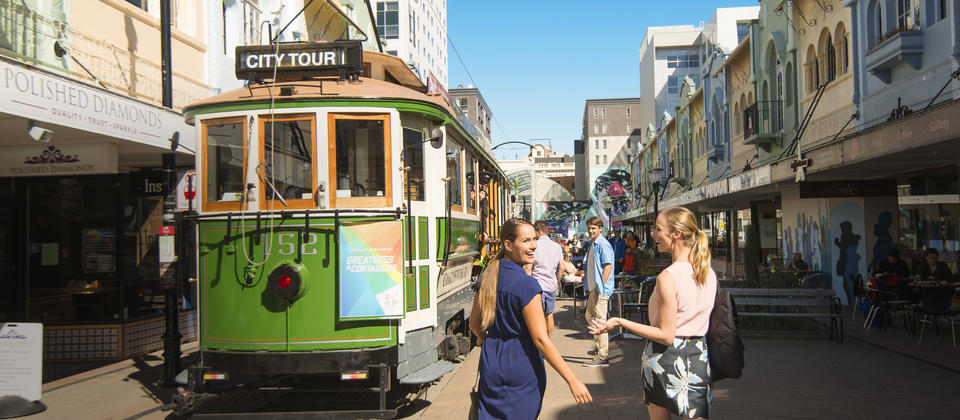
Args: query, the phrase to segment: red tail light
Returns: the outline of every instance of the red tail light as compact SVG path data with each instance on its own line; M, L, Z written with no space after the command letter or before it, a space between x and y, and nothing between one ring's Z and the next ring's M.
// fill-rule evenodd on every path
M306 268L299 264L291 262L286 262L281 264L272 270L268 277L267 287L273 294L282 299L291 301L300 297L304 292L306 288Z

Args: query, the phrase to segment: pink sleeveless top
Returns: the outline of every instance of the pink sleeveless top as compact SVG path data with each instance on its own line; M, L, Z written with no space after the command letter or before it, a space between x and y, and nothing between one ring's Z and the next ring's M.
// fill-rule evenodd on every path
M677 303L678 307L676 337L687 337L702 336L706 334L709 324L709 317L714 305L717 288L717 281L715 272L710 268L706 282L702 287L697 284L693 277L693 266L687 262L675 262L664 270L673 276L677 284ZM660 327L660 303L659 290L655 287L654 291L649 300L649 310L650 326Z

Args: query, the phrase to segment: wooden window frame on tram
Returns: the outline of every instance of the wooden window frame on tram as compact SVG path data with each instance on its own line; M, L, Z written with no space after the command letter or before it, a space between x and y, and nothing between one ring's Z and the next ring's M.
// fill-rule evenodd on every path
M244 200L232 201L208 201L209 188L207 188L208 176L209 176L207 163L208 157L208 127L211 125L219 125L235 123L240 123L242 126L243 137L242 146L243 156L242 161L244 166L242 183L246 183L247 142L248 123L245 116L239 116L235 117L229 117L208 119L201 122L201 146L198 150L202 153L201 164L201 168L202 176L200 189L201 191L201 207L203 211L241 211ZM244 190L240 193L247 193Z
M311 113L301 113L297 114L286 114L262 115L258 117L259 123L258 148L260 167L267 168L265 154L267 145L265 141L266 125L272 122L311 121L311 137L310 141L311 157L311 186L312 198L306 199L297 199L285 198L286 205L274 195L267 196L268 187L264 172L258 172L257 177L260 181L259 196L260 202L264 203L261 210L313 209L317 207L318 186L317 175L317 131L316 115Z
M464 146L458 141L448 138L447 142L453 141L459 149L458 158L458 162L459 178L458 176L459 185L458 192L460 205L456 204L448 203L452 211L463 213L465 201L464 196L464 175L465 177L464 168ZM450 182L454 181L451 178Z
M390 207L393 202L392 194L393 190L392 177L391 122L390 114L384 113L327 113L328 131L328 165L329 169L328 188L328 193L330 208L355 208ZM384 150L384 157L385 189L383 197L347 197L339 198L335 195L337 191L336 162L337 158L336 141L336 120L383 120L384 128L383 144Z
M479 205L479 180L478 159L474 153L464 150L464 169L463 184L464 196L463 203L466 208L466 213L473 215L477 215L477 208ZM467 156L470 156L471 169L474 178L472 190L468 191L466 190L467 182L466 178L467 170L466 166ZM472 206L471 208L469 198L472 191L474 195Z

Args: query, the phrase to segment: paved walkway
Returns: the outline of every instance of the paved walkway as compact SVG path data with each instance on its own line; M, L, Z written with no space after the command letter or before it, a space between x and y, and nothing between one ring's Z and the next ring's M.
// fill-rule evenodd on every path
M960 409L960 350L953 349L948 330L942 338L932 333L920 344L898 324L885 332L862 330L862 315L858 324L846 318L847 341L841 345L823 338L749 338L745 340L747 364L742 378L722 381L716 384L712 419L768 419L775 418L858 419L955 418ZM594 404L577 406L560 376L551 367L547 368L548 384L540 419L648 419L639 389L641 341L620 339L611 343L611 366L606 368L585 368L578 363L587 360L585 352L590 346L580 311L575 319L567 300L560 307L558 327L553 336L554 341L577 375L586 383L594 398ZM409 417L424 419L466 419L470 403L468 394L475 380L479 351L475 349L426 408Z
M898 322L886 331L862 330L862 315L852 322L845 317L847 340L841 345L826 339L827 332L785 332L778 338L746 338L747 363L743 378L718 382L716 386L713 419L821 418L836 419L901 419L956 418L960 408L960 349L953 349L948 329L944 328L942 337L930 331L921 343ZM589 358L585 353L591 346L580 311L575 318L569 301L560 301L554 341L574 371L587 384L596 402L579 407L575 404L566 385L552 368L547 368L548 384L540 419L644 419L648 416L639 391L641 340L616 340L611 343L611 366L606 368L585 368L580 365ZM156 387L161 361L158 353L124 361L44 384L42 401L49 407L47 411L27 418L34 419L167 419L169 412L159 411L160 404L169 400L171 390ZM469 406L469 392L475 381L479 352L476 348L456 369L426 391L421 399L401 410L401 417L411 419L465 419ZM188 363L196 361L196 343L183 347Z

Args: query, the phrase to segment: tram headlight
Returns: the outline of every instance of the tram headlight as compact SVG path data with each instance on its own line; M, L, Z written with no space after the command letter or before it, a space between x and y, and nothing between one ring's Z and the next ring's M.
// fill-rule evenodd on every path
M280 264L272 270L268 277L268 289L279 298L292 301L302 296L306 289L307 270L303 265L287 261Z

